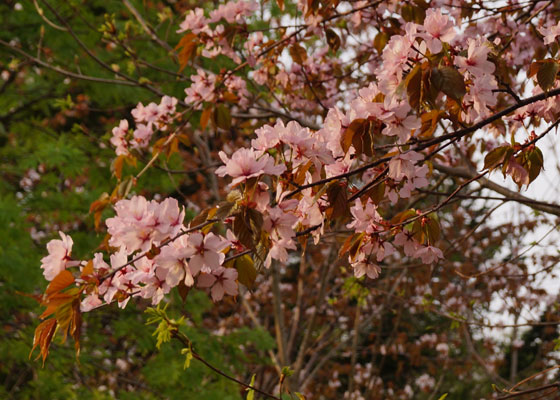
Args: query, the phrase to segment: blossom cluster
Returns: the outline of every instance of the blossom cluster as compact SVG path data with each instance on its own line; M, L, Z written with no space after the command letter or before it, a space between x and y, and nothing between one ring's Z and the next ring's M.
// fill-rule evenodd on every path
M237 271L233 268L224 268L225 253L233 243L219 235L201 230L190 230L183 224L184 212L179 206L177 200L169 198L161 202L149 201L140 196L135 196L128 200L120 200L115 206L116 216L105 221L110 235L109 246L117 249L110 257L109 262L105 261L102 253L96 253L90 262L71 259L73 242L70 237L61 232L61 240L53 240L48 243L47 248L49 255L43 258L41 267L47 280L52 280L62 271L68 268L79 266L82 277L79 284L85 296L81 306L83 312L116 300L123 308L131 297L136 296L151 299L153 304L159 303L165 294L181 283L189 287L196 286L202 288L209 288L214 301L220 301L225 294L233 296L237 295ZM155 254L149 252L156 248L160 251Z
M118 127L113 128L112 133L111 143L116 149L117 156L126 156L130 154L130 149L144 149L148 146L153 135L156 130L165 131L174 118L178 99L166 95L162 97L160 104L152 102L145 106L141 103L138 103L131 113L137 126L130 136L129 131L129 121L125 119L121 120Z

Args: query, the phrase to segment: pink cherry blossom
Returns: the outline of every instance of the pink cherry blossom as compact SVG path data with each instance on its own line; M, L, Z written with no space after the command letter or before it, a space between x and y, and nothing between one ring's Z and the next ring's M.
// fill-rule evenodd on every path
M125 136L128 132L129 126L128 120L124 119L120 121L119 126L112 129L112 133L114 137L121 137Z
M282 263L286 263L288 260L288 250L296 250L297 248L295 243L292 238L282 238L280 239L271 239L271 246L264 263L265 267L268 268L270 267L273 259L280 261Z
M84 298L80 304L80 311L83 312L88 312L102 305L103 305L103 301L101 300L97 294L92 293L88 295Z
M555 25L551 25L545 28L546 27L541 27L537 29L544 37L544 44L547 45L553 43L560 34L560 21Z
M365 232L370 234L380 229L382 220L381 216L377 213L377 206L369 198L364 208L360 199L357 198L355 204L350 210L353 217L353 221L347 225L347 229L352 229L357 232Z
M75 266L80 263L70 259L73 243L73 241L70 236L66 235L60 231L59 234L62 239L53 239L47 243L47 250L49 254L41 259L41 268L43 268L43 274L46 280L51 281L61 272L68 267Z
M151 125L137 124L137 128L134 130L133 135L134 138L132 146L133 148L137 148L139 149L147 147L149 143L153 133Z
M282 121L278 120L274 126L269 125L265 125L255 131L256 139L253 139L251 144L254 149L259 151L264 152L269 149L276 147L280 142L280 138L279 134L280 130L284 128Z
M438 260L443 258L443 253L439 248L432 246L423 246L416 252L416 257L420 258L424 264L430 264Z
M442 49L442 42L450 42L455 37L456 33L453 27L453 25L448 16L442 14L440 9L435 10L429 8L426 12L426 17L424 21L424 28L426 32L422 36L426 42L427 46L431 53L435 54L440 52Z
M209 233L205 235L201 233L192 233L187 240L188 246L192 249L193 254L188 263L194 277L196 275L200 272L209 273L218 268L223 263L225 256L222 251L228 246L228 242L223 238L218 236L213 233Z
M399 143L405 143L412 136L412 131L421 128L421 121L414 115L409 115L411 108L407 103L402 103L392 107L391 110L394 113L388 118L384 119L384 121L387 125L382 132L384 135L391 136L398 136L399 140Z
M147 211L152 213L154 218L152 227L157 231L154 236L154 240L160 242L167 238L177 235L181 229L185 214L185 210L179 207L179 204L177 200L173 198L168 198L160 203L153 201L149 203Z
M195 254L195 250L189 244L186 235L184 235L162 248L160 254L156 256L155 260L158 270L164 269L166 271L164 281L171 287L177 286L181 280L184 280L186 286L192 286L194 283L194 277L198 274L198 270L193 273L189 267L187 260L190 257Z
M225 165L216 170L216 174L221 177L228 175L234 178L231 184L232 187L244 182L251 178L258 177L264 174L271 175L281 175L286 169L286 165L275 165L274 160L270 155L264 154L259 157L258 153L251 149L241 148L232 155L231 160L222 150L219 155Z
M430 168L424 164L420 167L415 168L413 176L409 176L404 183L403 186L399 192L399 196L402 198L410 198L414 189L420 188L424 187L428 185L428 181L426 176Z
M214 92L215 88L216 76L210 73L208 75L203 69L197 69L197 74L190 77L192 83L190 87L185 89L187 96L185 99L186 103L212 102L215 98L215 94ZM202 108L201 107L200 103L197 108L198 109Z
M159 107L156 103L152 102L151 101L144 109L145 116L145 120L148 124L149 125L154 124L159 118L161 112Z
M175 113L178 100L177 98L165 95L166 96L163 96L159 105L158 106L159 115L166 114L173 114Z
M148 202L143 196L135 196L130 199L119 200L115 206L116 216L106 220L106 224L108 228L108 232L111 236L109 244L114 247L123 247L130 254L138 250L147 251L153 244L157 244L164 239L177 234L182 228L182 224L184 216L184 210L180 210L177 201L173 199L167 199L160 204L156 201Z
M204 10L201 8L197 8L194 10L190 10L185 17L184 21L180 25L180 27L177 31L177 33L181 33L189 30L196 34L208 30L208 19L204 15Z
M489 107L497 105L497 94L495 91L498 87L496 80L492 75L483 75L482 77L474 77L473 84L469 89L469 93L463 97L463 103L466 105L472 105L472 108L467 115L466 119L471 122L475 122L484 118L485 118L491 114Z
M128 143L125 137L128 133L129 125L127 120L124 119L120 121L119 126L112 129L112 137L110 140L111 144L116 147L116 153L119 157L119 155L125 155L125 156L129 154L128 147Z
M139 102L135 108L131 111L131 113L136 122L142 122L146 121L146 112L145 108L142 103Z
M295 236L295 232L293 228L298 221L298 217L292 214L284 212L284 210L279 207L275 207L269 209L267 214L264 219L263 228L266 231L275 239L286 238L290 238Z
M402 232L398 232L395 236L393 243L399 246L403 246L405 254L410 257L416 257L417 253L421 246L410 234Z
M422 160L423 156L419 153L412 151L408 151L408 152L400 154L397 156L393 157L389 163L389 169L388 176L393 179L399 181L405 178L413 178L415 175L415 162Z
M220 301L225 294L232 296L236 296L238 293L238 286L236 282L238 275L237 269L232 268L219 267L211 273L204 273L199 276L197 286L204 288L211 287L211 295L214 302Z
M360 278L366 274L370 279L377 279L382 269L378 265L371 262L369 260L366 256L355 263L351 264L354 271L354 275L356 278Z
M492 74L495 69L495 65L487 59L490 51L490 44L486 41L481 40L469 39L468 42L469 43L467 57L457 56L455 59L455 64L463 74L466 71L477 77L483 76L485 74Z

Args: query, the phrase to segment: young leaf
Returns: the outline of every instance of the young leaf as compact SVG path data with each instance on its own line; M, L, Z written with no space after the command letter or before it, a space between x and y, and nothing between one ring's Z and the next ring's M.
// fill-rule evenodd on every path
M250 388L247 388L246 391L247 391L247 395L246 400L254 400L254 390ZM256 376L254 373L251 378L250 384L249 385L254 387Z
M292 58L295 62L299 64L303 64L307 59L307 51L300 44L296 43L290 47L289 52Z
M230 111L225 105L221 104L215 108L214 117L217 126L224 130L229 130L231 127L232 119Z
M451 98L459 103L461 103L463 97L466 93L466 86L463 77L456 68L448 66L441 67L432 69L431 79L431 83L437 90L441 91Z
M254 266L254 262L252 258L248 255L244 255L236 259L235 258L234 266L237 270L238 274L238 281L242 284L248 288L252 288L256 279L257 275L257 271Z
M542 90L546 92L553 86L556 79L557 74L560 68L560 64L555 60L549 59L547 60L543 60L538 69L537 76L537 81Z
M181 354L185 355L185 362L183 367L184 369L188 369L190 366L191 361L193 358L193 354L191 346L189 342L189 347L185 348L184 347L181 351Z
M211 106L207 106L202 112L201 114L200 121L200 128L203 130L205 130L207 126L210 119L210 117L212 113L212 108Z
M40 353L36 359L42 356L43 365L48 354L50 345L51 342L57 327L57 321L53 318L44 321L37 326L34 337L33 346L29 355L29 359L38 345L40 349Z
M330 48L335 52L339 49L341 44L341 40L340 38L332 29L328 28L325 32L326 34L327 42Z
M351 145L355 145L354 146L359 154L363 153L363 148L362 144L361 139L364 135L368 125L368 121L362 118L358 118L351 122L347 128L342 136L341 145L345 153L347 152Z
M62 270L50 283L47 288L45 292L48 296L54 293L59 292L71 285L75 281L73 276L71 272L67 270Z
M405 79L406 90L409 103L412 108L418 110L422 102L422 70L421 65L416 65L408 74Z
M538 147L534 147L534 149L527 152L524 158L525 159L524 166L527 170L529 174L529 181L531 182L535 180L542 170L544 161L542 152Z
M513 150L510 145L506 145L495 148L488 153L485 157L484 162L484 169L491 169L496 167L502 164L505 160L509 158L513 152Z
M191 32L183 36L176 47L177 50L181 49L178 55L180 66L179 72L185 68L193 54L196 49L197 44L198 44L197 40L197 36Z
M349 211L346 186L340 183L334 183L328 187L327 191L327 195L329 203L332 208L332 212L331 216L334 218L340 218L342 219L349 215Z

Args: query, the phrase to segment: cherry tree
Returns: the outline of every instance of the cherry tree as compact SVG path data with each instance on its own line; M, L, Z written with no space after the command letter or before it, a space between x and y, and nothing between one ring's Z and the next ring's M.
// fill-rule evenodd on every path
M111 78L88 76L38 58L13 43L0 42L14 54L73 79L106 80L105 84L137 86L153 94L153 102L137 104L102 140L115 151L110 163L114 189L91 204L92 227L103 234L98 247L86 255L75 256L71 231L49 241L40 266L48 285L40 300L45 307L32 344L45 362L54 334L71 335L78 351L83 313L101 313L110 303L124 309L131 302L150 303L148 323L155 323L158 345L174 339L182 344L188 365L192 358L238 384L241 390L265 398L434 398L441 396L448 374L462 378L475 368L496 385L480 391L497 398L515 398L526 394L547 395L557 392L555 337L534 367L540 372L527 376L518 363L527 327L556 327L560 320L554 311L557 298L546 291L546 283L554 279L558 255L552 238L557 231L560 206L531 189L544 184L539 177L550 156L560 118L559 60L560 8L554 1L296 1L219 1L211 8L176 8L172 27L179 39L164 38L129 0L122 1L133 30L108 15L101 34L108 49L175 81L183 95L175 96L154 80L134 76L106 63L87 47L67 19L47 1L39 1L46 12ZM272 330L278 347L269 354L274 367L249 377L231 375L209 363L182 329L189 319L171 317L164 306L173 290L186 299L192 289L207 292L218 310L230 310L212 320L221 330L250 324ZM132 48L132 35L144 35L176 62L176 70L165 70L142 59L140 47ZM178 187L175 196L139 184L149 173L158 173ZM175 178L190 182L194 174L200 190L192 195L183 193ZM506 207L516 218L498 216ZM403 375L404 364L415 368ZM169 167L179 162L184 171Z

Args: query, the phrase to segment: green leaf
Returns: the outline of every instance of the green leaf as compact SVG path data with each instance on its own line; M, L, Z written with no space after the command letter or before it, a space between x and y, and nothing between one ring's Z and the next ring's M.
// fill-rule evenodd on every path
M536 146L534 149L527 152L524 157L525 159L524 165L523 165L529 174L529 181L531 182L535 180L538 176L542 170L544 161L542 151Z
M281 374L285 376L286 377L292 376L295 371L294 370L288 366L284 366L283 368L282 366Z
M446 393L444 394L437 399L440 400L444 400L446 397L447 399L448 393Z
M252 258L248 255L244 255L234 260L234 266L238 273L238 282L249 288L253 288L257 275L257 271L254 266L254 262Z
M491 169L496 167L500 165L513 154L513 150L510 145L501 146L496 148L492 150L485 156L484 163L484 169Z
M159 350L161 346L164 343L168 342L171 338L171 328L169 324L165 321L161 320L156 329L153 333L152 336L156 336L157 341L156 342L156 346Z
M246 400L254 400L254 390L250 388L247 388L246 391L247 391L247 395ZM253 374L249 385L252 386L254 386L255 381L256 377L256 374Z
M425 226L425 230L428 241L432 245L439 240L440 236L440 227L438 219L436 214L430 214L427 218L427 222Z
M188 369L193 358L192 348L189 342L189 347L185 348L184 347L181 351L181 354L185 355L185 361L183 369Z
M374 39L373 46L380 55L388 42L389 38L388 34L384 32L379 32Z

